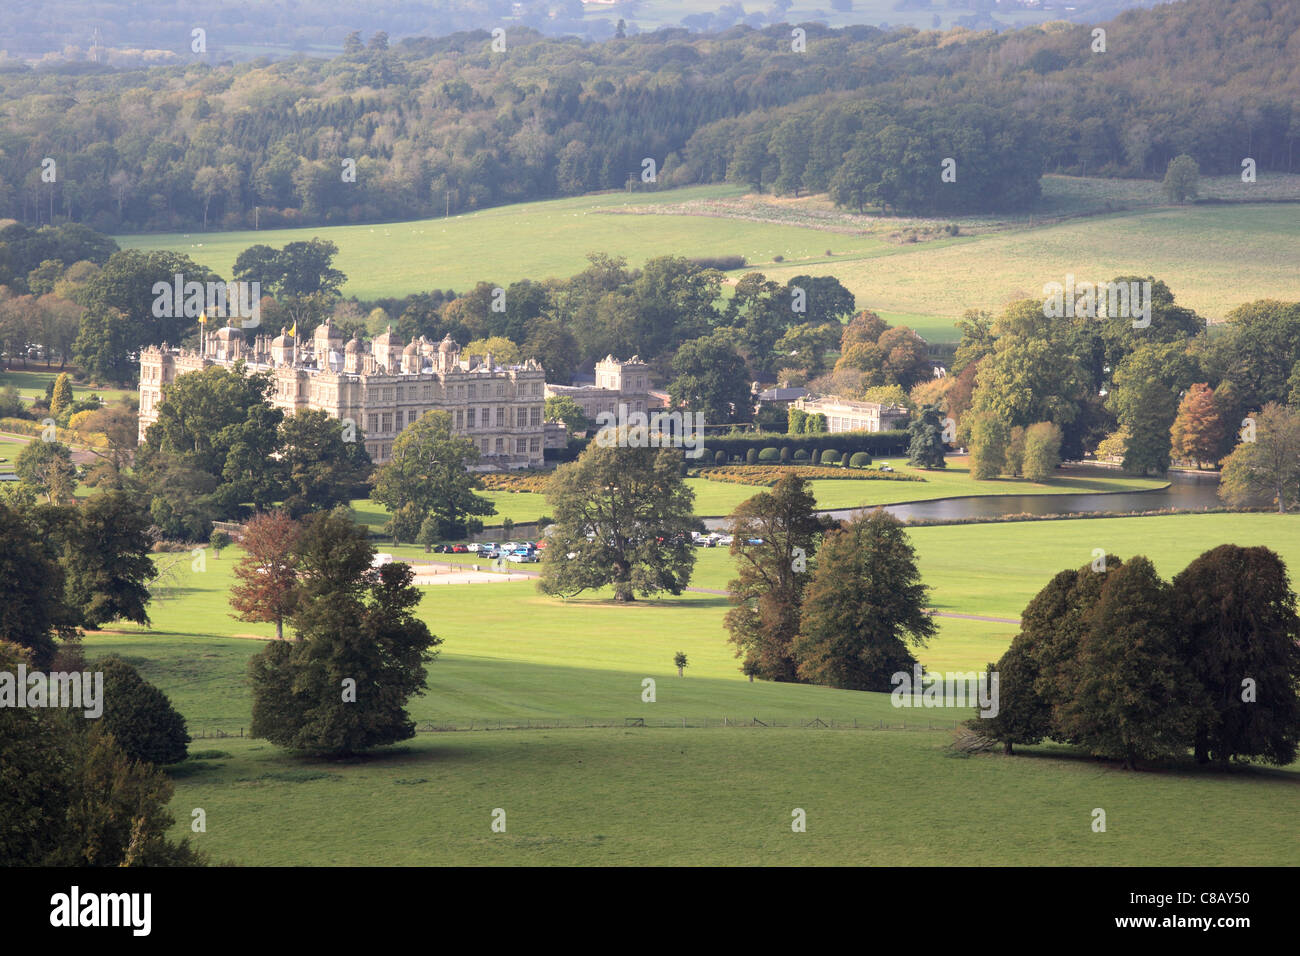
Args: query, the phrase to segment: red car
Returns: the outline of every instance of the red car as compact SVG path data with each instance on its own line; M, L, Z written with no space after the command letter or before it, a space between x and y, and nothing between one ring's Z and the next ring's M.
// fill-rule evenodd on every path
M458 554L464 553L468 553L468 547L464 544L456 544L451 547L451 552Z

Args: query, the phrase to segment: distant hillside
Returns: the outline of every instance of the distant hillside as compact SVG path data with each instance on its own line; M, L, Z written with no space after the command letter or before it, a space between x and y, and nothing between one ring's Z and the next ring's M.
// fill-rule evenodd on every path
M1205 173L1233 174L1249 156L1262 174L1296 169L1300 118L1300 4L1250 0L1230 4L1195 0L1125 13L1106 25L1106 52L1095 52L1091 27L1056 23L1009 33L806 27L806 50L794 52L790 27L735 28L716 36L668 30L590 45L512 29L504 52L494 52L487 31L362 48L336 58L215 66L205 64L63 76L27 70L0 72L0 214L31 224L69 218L108 232L285 226L417 218L599 190L731 181L788 195L827 191L844 208L949 215L1020 210L1036 200L1042 170L1108 176L1159 176L1172 156L1190 152ZM941 181L940 166L952 159L955 182Z

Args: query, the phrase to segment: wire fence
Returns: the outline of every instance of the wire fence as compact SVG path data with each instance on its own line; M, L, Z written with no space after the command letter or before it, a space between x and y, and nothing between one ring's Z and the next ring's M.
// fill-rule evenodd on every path
M655 717L610 717L445 718L417 723L416 733L436 733L481 731L621 728L704 729L730 728L836 730L896 730L919 731L952 730L960 726L960 722L928 719L903 719L896 721L860 718L786 717L703 717L699 716ZM193 740L221 739L249 736L246 726L235 729L204 727L189 731Z

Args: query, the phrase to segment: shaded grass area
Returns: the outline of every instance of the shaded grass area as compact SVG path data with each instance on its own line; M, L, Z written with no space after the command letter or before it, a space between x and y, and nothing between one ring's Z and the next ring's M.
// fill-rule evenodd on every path
M290 757L262 741L220 740L218 756L185 769L177 780L175 837L188 836L218 859L265 865L975 865L1285 865L1295 862L1292 822L1300 808L1300 775L1294 768L1217 774L1184 770L1132 773L1045 747L1021 757L948 755L946 732L774 729L663 729L639 728L427 734L362 760L330 761ZM189 833L190 807L206 809L208 833ZM1107 832L1093 834L1090 824L1096 807L1107 811ZM807 833L791 832L793 809L806 812ZM506 814L506 833L491 832L494 809Z

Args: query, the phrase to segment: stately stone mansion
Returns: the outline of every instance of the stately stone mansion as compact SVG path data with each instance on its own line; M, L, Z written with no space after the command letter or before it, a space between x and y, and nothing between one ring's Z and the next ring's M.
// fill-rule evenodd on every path
M366 345L354 338L345 344L340 333L326 319L301 346L288 334L246 337L242 329L229 325L203 335L200 350L150 347L141 353L139 439L156 419L163 386L183 374L210 366L230 366L242 359L250 371L270 371L274 387L270 402L290 415L307 408L324 410L333 417L353 422L374 462L390 459L394 438L431 409L450 412L454 433L473 439L480 446L482 469L537 467L543 464L545 372L535 360L507 367L496 364L491 355L461 357L459 346L449 336L437 345L421 337L402 346L389 328Z

